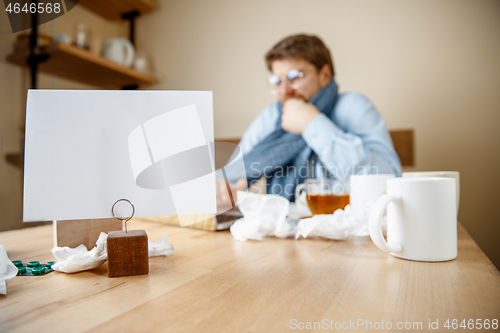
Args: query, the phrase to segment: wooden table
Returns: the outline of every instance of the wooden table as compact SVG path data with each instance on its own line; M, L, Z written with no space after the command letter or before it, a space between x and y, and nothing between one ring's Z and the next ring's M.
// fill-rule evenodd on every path
M267 238L263 241L236 242L229 232L209 232L164 225L152 219L134 219L128 226L137 229L145 229L153 242L166 233L177 248L171 256L151 258L149 275L114 278L108 278L105 264L96 270L73 274L54 272L38 277L15 277L7 282L7 296L0 296L0 332L7 332L255 332L281 332L316 325L317 330L354 327L363 332L380 327L412 325L421 321L421 331L428 331L429 322L438 322L439 331L461 331L443 328L447 320L458 319L457 323L471 319L500 319L500 274L460 224L458 229L459 247L457 260L441 263L413 262L392 257L377 249L369 238L341 241L318 239L287 239ZM10 260L37 261L52 261L52 229L50 225L0 233L0 244L5 244Z

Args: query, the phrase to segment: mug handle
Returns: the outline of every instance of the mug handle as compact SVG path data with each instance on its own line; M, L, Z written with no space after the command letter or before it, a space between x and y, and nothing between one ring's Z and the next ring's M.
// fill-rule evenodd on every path
M125 57L123 65L127 67L129 67L132 65L134 58L135 52L133 44L128 40L124 38L122 38L121 41L121 43L125 51Z
M369 229L370 237L377 247L386 252L400 252L403 250L401 244L397 243L389 243L385 240L383 235L382 230L381 220L388 205L391 201L401 200L401 196L389 194L385 194L378 198L373 207L370 215L369 222Z

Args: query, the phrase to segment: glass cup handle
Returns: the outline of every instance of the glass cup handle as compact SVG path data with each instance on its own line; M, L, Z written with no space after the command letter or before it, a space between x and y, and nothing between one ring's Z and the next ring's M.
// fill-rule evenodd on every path
M398 243L388 243L384 238L382 231L382 227L381 220L387 207L390 202L397 200L401 200L401 196L397 195L388 194L384 194L376 201L372 209L369 220L369 229L370 237L377 247L386 252L393 253L402 251L402 245Z
M307 205L306 203L301 201L300 199L300 195L302 191L303 191L305 187L305 183L304 183L297 185L295 189L295 202L300 205L304 206L308 206Z

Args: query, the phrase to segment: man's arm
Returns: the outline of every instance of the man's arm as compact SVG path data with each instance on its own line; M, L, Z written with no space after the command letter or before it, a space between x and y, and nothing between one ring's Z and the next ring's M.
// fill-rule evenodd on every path
M353 93L348 93L340 96L334 111L333 121L323 114L318 115L311 121L302 134L303 138L318 156L322 163L335 178L348 178L351 174L366 173L391 173L399 176L401 172L401 164L395 151L384 121L370 101L361 94Z
M279 119L279 113L276 104L272 104L265 108L251 124L245 132L239 144L239 149L236 149L230 159L231 162L224 166L224 173L220 169L216 175L217 181L216 186L217 206L229 206L234 205L234 196L237 190L243 190L248 186L247 181L247 177L242 157L250 151L274 130ZM240 150L242 154L239 157L235 156ZM229 191L233 194L233 200L231 200ZM226 184L226 179L230 183Z
M265 138L276 129L276 125L279 120L279 112L276 103L270 105L263 110L256 119L252 122L243 135L238 147L242 154L239 158L233 155L239 153L237 149L230 158L231 162L224 167L228 180L232 183L236 183L239 179L244 178L246 179L246 174L245 169L240 167L243 165L242 157L248 153ZM220 171L216 178L221 178Z

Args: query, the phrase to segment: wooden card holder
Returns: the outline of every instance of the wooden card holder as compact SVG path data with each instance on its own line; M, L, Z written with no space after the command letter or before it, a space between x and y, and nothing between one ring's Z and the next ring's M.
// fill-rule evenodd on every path
M73 220L64 220L54 221L54 246L62 247L67 246L73 248L83 243L90 251L96 244L96 242L101 232L109 233L111 231L115 231L122 230L122 221L112 218L106 219L95 219Z
M107 240L108 272L108 277L117 277L131 275L147 274L149 270L148 241L147 235L144 230L129 230L128 232L124 231L110 231Z

